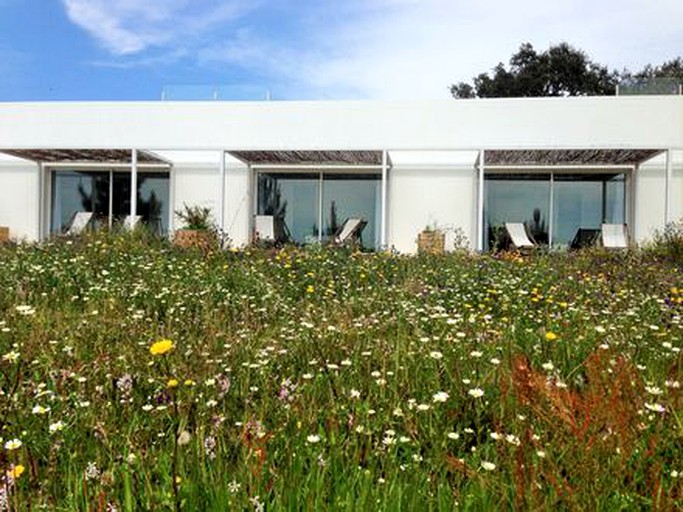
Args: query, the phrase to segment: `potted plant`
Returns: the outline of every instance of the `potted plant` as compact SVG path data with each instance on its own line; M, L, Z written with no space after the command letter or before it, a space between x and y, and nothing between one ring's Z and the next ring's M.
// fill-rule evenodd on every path
M427 225L422 232L419 233L417 241L419 253L436 254L443 254L445 251L445 233L435 225Z
M211 209L207 207L195 206L189 206L184 203L183 210L175 212L176 216L183 222L184 226L175 231L173 241L175 245L186 248L191 247L196 247L206 251L217 244L216 231L211 220Z

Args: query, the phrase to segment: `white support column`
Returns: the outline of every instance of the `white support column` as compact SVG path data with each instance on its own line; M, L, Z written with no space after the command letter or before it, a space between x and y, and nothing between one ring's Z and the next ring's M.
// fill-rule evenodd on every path
M113 224L113 206L114 184L114 174L113 170L109 170L109 189L108 212L108 226L111 231Z
M666 166L665 189L665 215L664 222L666 226L671 220L671 192L672 170L672 152L670 148L666 152Z
M249 218L248 224L247 243L250 244L256 241L255 236L255 217L258 213L259 190L258 187L258 175L259 171L253 167L250 163L247 163L248 189L248 203L251 214Z
M485 162L485 150L481 149L479 153L478 164L478 183L477 206L477 242L476 249L481 252L484 246L484 184Z
M44 214L45 208L44 179L44 167L42 162L37 162L38 170L38 185L37 198L38 214L37 237L39 241L43 239Z
M138 158L137 149L131 149L131 180L130 203L130 209L131 223L137 213L137 177L138 179L137 170Z
M218 202L219 214L219 226L220 244L222 248L225 242L225 204L226 182L225 152L221 150L220 152L219 169L219 177L220 181L219 190L220 197Z
M554 227L554 172L551 171L550 176L550 182L549 205L548 232L548 248L551 249L552 247Z
M639 164L635 164L631 170L626 173L625 182L625 211L624 220L628 226L629 235L635 242L636 238L636 187L637 173L639 168Z
M387 221L388 207L387 203L388 181L388 155L387 150L382 150L382 164L381 187L381 214L380 219L381 223L380 228L380 245L381 249L386 249L387 245Z
M323 172L319 170L318 195L318 234L317 238L319 243L322 243L323 229Z

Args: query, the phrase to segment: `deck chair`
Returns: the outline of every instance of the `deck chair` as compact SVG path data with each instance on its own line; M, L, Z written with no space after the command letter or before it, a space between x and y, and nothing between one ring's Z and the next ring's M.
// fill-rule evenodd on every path
M602 224L601 229L602 244L604 248L613 249L625 249L629 247L628 238L628 230L626 224Z
M289 237L287 235L283 219L270 215L254 215L254 240L258 241L276 243L281 243L287 241Z
M132 216L130 215L126 215L123 220L122 227L123 225L124 230L133 230L138 224L141 221L142 217L141 215L136 215Z
M77 211L73 216L70 223L68 228L66 229L65 234L69 236L78 235L82 233L89 225L92 220L93 216L93 212Z
M514 249L523 250L532 249L537 247L537 244L530 239L526 231L525 225L522 223L505 223L505 228L510 239L512 245Z
M363 230L367 224L367 220L360 218L348 218L336 233L333 239L333 243L340 245L350 242L357 242L360 238Z
M587 228L578 228L573 239L572 240L569 247L572 250L576 250L597 245L600 238L601 231L599 229Z

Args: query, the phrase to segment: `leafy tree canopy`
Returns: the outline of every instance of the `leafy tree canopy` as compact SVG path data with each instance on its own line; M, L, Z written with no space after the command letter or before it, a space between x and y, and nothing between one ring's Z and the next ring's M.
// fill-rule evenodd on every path
M551 96L614 95L617 84L624 80L636 82L661 77L672 77L683 81L683 60L678 58L656 67L649 65L639 72L634 74L626 70L620 73L594 62L583 52L563 42L541 53L537 52L530 43L524 43L511 58L507 67L501 61L490 73L482 73L475 77L472 84L461 82L450 86L451 93L455 98L526 97Z

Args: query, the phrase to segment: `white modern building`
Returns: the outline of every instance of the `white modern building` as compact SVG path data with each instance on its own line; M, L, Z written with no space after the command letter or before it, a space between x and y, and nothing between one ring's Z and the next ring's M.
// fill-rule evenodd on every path
M570 246L581 230L597 230L602 223L626 224L634 242L645 242L656 230L683 217L683 96L627 96L608 97L464 100L413 102L328 101L320 102L116 102L0 103L0 225L9 227L12 239L37 240L62 232L77 211L92 211L101 225L111 225L134 213L161 232L172 233L179 223L174 213L185 205L209 206L216 223L235 246L247 244L253 239L255 215L271 215L282 218L294 242L325 241L346 218L363 218L368 222L361 239L365 247L392 247L401 252L415 252L417 234L427 226L439 226L450 235L462 231L475 249L492 247L504 222L524 222L538 241L560 248Z

